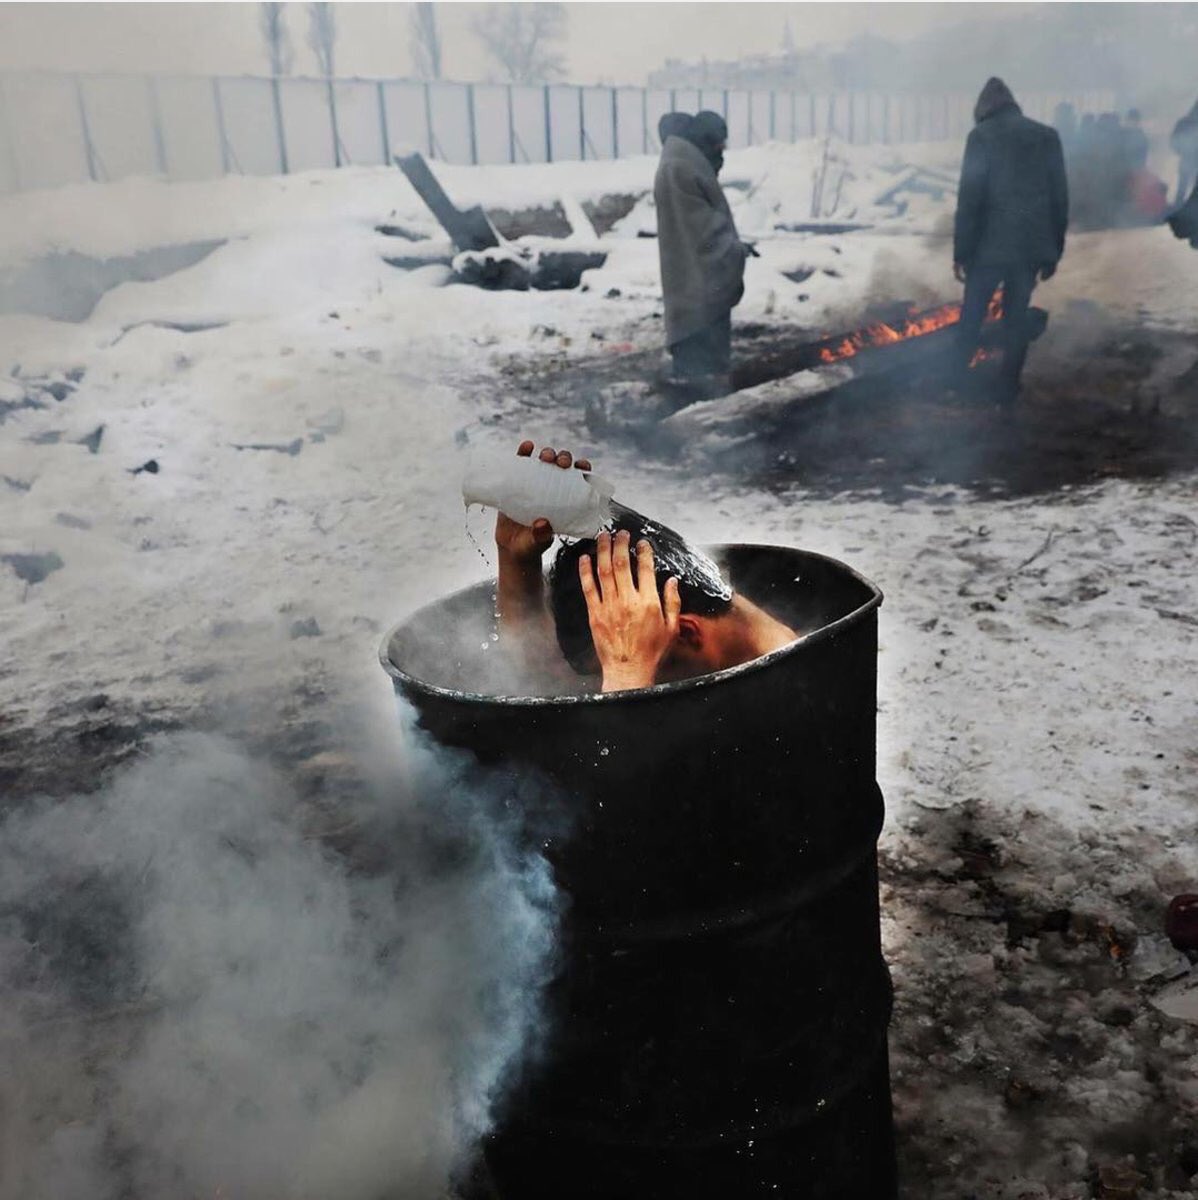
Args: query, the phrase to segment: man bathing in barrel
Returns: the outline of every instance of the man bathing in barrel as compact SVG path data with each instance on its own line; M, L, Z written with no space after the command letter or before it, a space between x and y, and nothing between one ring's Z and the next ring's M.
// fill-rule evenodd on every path
M527 657L549 644L550 614L562 656L578 674L600 676L602 692L627 690L723 670L759 657L794 641L797 633L725 585L712 563L693 553L677 535L627 509L617 508L610 532L562 545L550 570L547 609L542 557L554 540L553 530L544 518L524 526L500 512L494 529L498 553L498 602L501 633L507 642L518 638ZM566 469L591 470L586 459L574 460L570 452L546 447L538 454L541 461ZM534 442L523 441L517 453L526 458L534 454Z

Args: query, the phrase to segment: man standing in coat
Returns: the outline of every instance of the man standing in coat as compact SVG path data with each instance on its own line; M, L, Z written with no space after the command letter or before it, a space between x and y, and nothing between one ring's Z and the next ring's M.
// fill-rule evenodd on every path
M706 110L691 118L681 132L666 136L654 186L667 344L673 358L674 377L705 384L712 395L722 391L730 369L731 311L742 297L746 249L739 239L729 206L717 179L727 140L727 126L720 115Z
M996 289L1002 284L1004 343L1001 398L1008 403L1016 398L1028 346L1026 315L1036 280L1051 278L1063 253L1068 219L1068 190L1061 142L1056 130L1025 117L1007 86L998 78L989 79L975 105L975 127L968 136L961 173L954 236L954 274L966 286L957 343L962 365L967 367L978 347L986 310Z
M1180 205L1186 201L1198 178L1198 101L1190 111L1179 120L1174 127L1170 141L1171 146L1179 158L1177 190L1174 203Z

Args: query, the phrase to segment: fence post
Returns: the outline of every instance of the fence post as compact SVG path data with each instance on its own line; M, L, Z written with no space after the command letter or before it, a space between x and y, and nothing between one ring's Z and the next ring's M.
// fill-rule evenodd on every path
M579 144L581 161L586 161L586 140L584 94L583 87L579 84L578 89Z
M426 134L428 146L428 153L430 158L435 158L435 150L436 142L433 122L431 96L431 87L429 82L425 81L423 85L426 123Z
M611 89L612 144L612 154L614 160L620 156L619 144L618 90L614 85Z
M163 134L160 105L156 79L153 75L146 75L148 104L155 155L158 172L165 177L168 173L168 168L165 141Z
M8 98L3 77L0 77L0 133L3 134L12 174L14 192L21 190L21 180L17 148L12 133L12 127L9 116Z
M385 93L385 88L382 80L377 80L376 88L379 118L380 135L383 155L383 165L391 165L391 156L389 132L389 125L386 112Z
M73 78L80 128L84 143L89 178L93 181L98 181L98 167L95 150L91 135L86 108L80 77L76 74Z
M467 114L471 161L472 165L478 165L478 157L475 100L474 83L467 83L466 88Z
M330 119L330 126L334 155L334 166L339 169L342 165L341 148L337 117L336 103L333 78L330 76L326 78L326 89Z
M230 165L229 145L218 76L213 76L212 81L213 102L220 148L223 174L228 174Z
M550 96L550 85L546 84L543 89L543 98L545 134L546 162L553 162L552 141L551 107Z
M277 76L273 76L271 82L277 142L281 174L289 174L289 159L287 151L281 103L280 82ZM387 139L385 121L382 105L381 84L379 99L380 107L380 116L383 122L384 162L388 162L387 149Z
M516 146L514 116L513 85L509 83L506 89L506 100L509 142L509 161L514 164L516 160Z

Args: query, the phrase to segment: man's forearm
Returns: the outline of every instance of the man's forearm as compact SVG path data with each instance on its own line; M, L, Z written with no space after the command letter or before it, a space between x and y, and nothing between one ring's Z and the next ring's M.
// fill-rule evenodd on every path
M498 575L497 598L500 634L525 632L530 625L544 625L546 616L544 593L544 579L540 558L517 558L501 549L498 558Z

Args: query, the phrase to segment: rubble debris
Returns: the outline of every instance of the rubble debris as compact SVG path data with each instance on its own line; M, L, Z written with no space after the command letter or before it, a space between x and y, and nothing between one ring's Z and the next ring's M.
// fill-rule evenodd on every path
M59 443L62 437L63 430L47 430L32 435L25 440L31 444L38 445L54 445Z
M394 161L460 251L480 251L497 247L499 240L483 209L478 206L462 212L454 206L418 151L408 155L396 157Z
M105 426L101 424L89 434L77 440L76 444L86 447L91 454L98 453L104 432Z
M417 233L398 225L387 223L382 223L375 226L375 231L384 236L397 238L411 242L425 240L426 235L422 233Z
M271 451L286 454L292 457L297 456L302 449L305 440L298 437L286 444L276 443L251 443L247 444L231 443L232 447L238 450Z
M878 207L891 206L896 209L896 215L903 215L907 206L907 201L898 199L903 194L926 195L936 202L943 201L947 192L956 192L957 186L955 181L941 173L925 167L913 166L907 168L901 178L878 196L873 203Z
M620 221L630 214L647 193L620 193L606 194L595 200L584 200L581 206L596 233L601 236L607 233Z
M19 579L29 584L39 584L52 573L62 568L65 564L58 554L52 551L45 554L34 554L18 553L0 554L0 560L10 566Z
M586 396L584 417L588 430L595 436L619 434L631 435L650 430L673 411L673 406L665 395L648 381L626 381L611 384Z
M101 298L114 287L129 281L153 282L195 265L226 243L220 239L154 248L123 256L101 259L70 251L47 254L15 270L0 271L0 313L22 313L70 322L82 322L88 318Z
M453 263L455 281L494 290L561 290L577 287L584 272L602 266L608 257L603 252L559 251L511 245L491 250L458 254Z
M32 486L32 482L18 479L7 475L0 476L6 485L14 491L23 492L28 492Z
M486 215L495 231L505 240L509 241L528 236L535 236L560 239L570 237L574 230L561 203L555 202L549 206L538 206L516 210L501 208L486 208Z
M383 261L388 265L401 270L416 270L431 266L451 267L453 260L452 255L439 253L427 255L385 256Z
M728 447L743 441L768 435L773 422L797 408L811 405L854 378L853 368L844 362L819 366L735 392L725 396L691 404L668 416L661 424L661 433L681 443L709 450Z
M93 527L90 522L83 518L77 517L71 514L63 512L58 512L55 518L56 523L65 527L80 530L89 530Z
M815 268L800 266L788 271L781 272L783 277L796 284L800 284L811 278L815 273Z
M795 223L776 223L773 229L777 232L818 234L827 235L837 235L871 229L873 225L869 223L849 222L821 222L814 221Z
M322 635L322 631L317 621L313 616L293 621L289 630L289 635L292 640L303 638L314 638Z
M135 468L130 469L129 473L133 475L137 475L141 473L157 474L160 468L157 460L152 459Z

